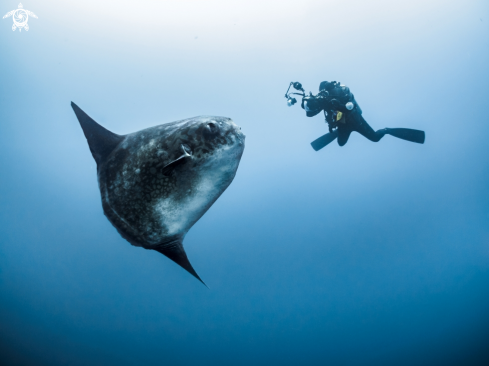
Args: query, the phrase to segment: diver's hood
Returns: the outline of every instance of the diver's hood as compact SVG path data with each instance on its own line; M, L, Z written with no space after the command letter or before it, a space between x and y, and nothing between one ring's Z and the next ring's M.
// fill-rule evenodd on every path
M328 91L334 88L335 84L335 82L322 81L319 86L319 90L321 91L324 90Z

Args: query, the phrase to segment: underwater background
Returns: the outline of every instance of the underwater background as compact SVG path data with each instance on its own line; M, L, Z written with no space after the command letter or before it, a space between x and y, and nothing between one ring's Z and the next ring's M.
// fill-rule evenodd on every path
M10 365L489 365L489 67L489 2L482 0L262 1L248 0L176 1L92 0L80 1L28 0L22 5L39 17L29 19L29 31L12 31L12 17L0 20L0 363ZM188 233L184 244L190 260L210 290L162 254L129 245L103 215L93 158L69 102L73 101L107 129L119 134L198 115L219 115L233 118L247 136L244 154L234 182ZM290 81L298 81L315 94L322 80L338 80L350 87L372 128L402 127L426 130L426 144L418 145L388 136L375 144L354 132L346 146L340 148L335 142L316 153L309 143L328 131L322 115L308 119L299 105L288 109L284 95ZM1 1L1 16L18 7L17 1Z

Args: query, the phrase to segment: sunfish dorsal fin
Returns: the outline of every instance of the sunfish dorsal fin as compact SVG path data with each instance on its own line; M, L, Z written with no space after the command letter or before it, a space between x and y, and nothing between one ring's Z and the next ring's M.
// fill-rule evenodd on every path
M75 113L82 128L89 145L90 150L97 164L100 165L124 138L124 136L117 135L106 129L97 123L74 103L71 101L71 105Z
M207 287L208 287L199 276L194 269L190 263L187 256L182 243L182 238L176 238L176 239L161 245L151 248L161 253L179 265L186 270L201 282Z

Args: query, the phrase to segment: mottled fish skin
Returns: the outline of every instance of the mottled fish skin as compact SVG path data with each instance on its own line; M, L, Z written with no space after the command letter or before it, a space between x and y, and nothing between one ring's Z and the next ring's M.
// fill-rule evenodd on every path
M214 203L234 179L244 148L245 137L238 126L229 118L212 116L201 116L161 125L123 136L112 133L101 126L79 108L76 104L71 103L89 144L90 150L97 163L97 173L103 208L105 215L122 236L134 246L157 250L184 268L202 282L188 260L182 242L187 232Z
M149 249L171 240L176 236L184 236L193 225L210 207L231 183L236 173L240 159L244 149L244 136L230 118L202 116L158 126L127 135L123 141L110 155L106 162L98 168L98 178L104 212L123 237L127 239L131 244ZM164 172L164 167L184 154L184 148L192 154L185 163L168 172ZM211 122L219 131L215 134L206 133L206 127Z

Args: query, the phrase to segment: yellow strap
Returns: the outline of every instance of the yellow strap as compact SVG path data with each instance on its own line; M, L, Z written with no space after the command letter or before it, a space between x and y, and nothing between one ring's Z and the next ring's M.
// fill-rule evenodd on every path
M342 116L342 112L340 111L338 111L337 114L337 119L336 117L337 121L341 120Z

